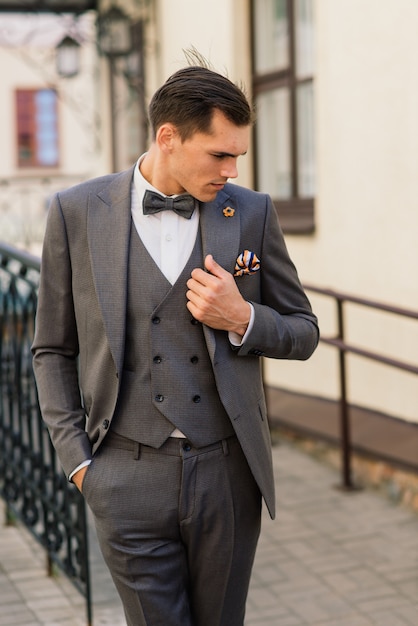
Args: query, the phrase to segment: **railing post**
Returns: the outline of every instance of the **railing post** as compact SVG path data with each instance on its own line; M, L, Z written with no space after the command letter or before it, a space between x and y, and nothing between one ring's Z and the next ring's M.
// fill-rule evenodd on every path
M354 489L351 476L351 436L349 414L349 409L347 397L347 382L346 359L346 355L344 347L344 328L343 299L337 298L338 324L338 338L342 344L339 348L340 403L340 423L342 476L342 481L341 488L345 490L350 490Z

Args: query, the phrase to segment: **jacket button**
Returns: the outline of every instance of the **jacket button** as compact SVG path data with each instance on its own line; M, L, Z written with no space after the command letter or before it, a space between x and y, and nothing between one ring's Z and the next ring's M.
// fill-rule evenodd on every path
M253 349L249 351L249 354L257 356L263 356L264 354L264 352L258 349Z
M104 419L102 423L102 426L106 431L109 427L109 421L108 419Z
M190 360L192 364L194 364L198 363L199 359L198 356L192 356Z
M157 394L155 397L155 399L156 401L161 403L162 401L163 403L164 397L164 396L160 394Z
M192 325L198 325L199 323L199 321L194 318L193 318L190 320Z
M156 356L153 358L153 362L156 364L160 364L162 362L162 358L160 356Z
M157 317L153 317L152 319L152 323L155 324L159 324L161 320L160 319L160 318L156 316Z
M199 403L201 401L201 397L200 395L197 395L193 396L193 402L195 403Z

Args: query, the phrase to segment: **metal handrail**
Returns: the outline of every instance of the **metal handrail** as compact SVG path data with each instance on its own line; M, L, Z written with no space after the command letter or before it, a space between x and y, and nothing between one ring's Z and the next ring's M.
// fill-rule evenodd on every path
M344 303L357 304L378 311L389 313L418 321L418 311L394 306L384 303L351 295L331 289L317 287L310 284L303 284L307 291L334 299L337 306L337 336L321 336L320 341L337 349L339 354L340 420L340 428L342 463L342 488L348 490L357 489L352 480L351 469L352 448L351 441L351 434L347 388L346 354L351 353L403 371L418 375L418 366L396 359L391 358L377 352L364 349L346 341L345 336L344 311Z
M0 263L2 267L7 267L7 266L11 260L17 261L20 265L20 269L21 275L25 275L28 268L36 270L38 273L40 270L40 261L39 257L22 250L3 242L0 242Z
M69 483L62 470L41 415L33 371L31 354L40 270L39 258L0 242L0 496L5 500L7 521L15 517L25 525L34 537L46 549L48 574L52 574L52 567L54 562L86 598L87 624L92 625L91 591L88 548L88 532L85 500L74 485Z

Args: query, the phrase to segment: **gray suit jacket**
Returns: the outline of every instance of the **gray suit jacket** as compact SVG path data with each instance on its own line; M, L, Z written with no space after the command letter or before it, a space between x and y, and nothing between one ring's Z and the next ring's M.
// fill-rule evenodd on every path
M120 389L124 352L129 236L131 223L130 196L133 169L92 180L57 194L51 203L44 243L35 336L32 349L41 409L65 472L69 473L98 449L109 429ZM272 202L268 196L229 183L213 202L201 205L200 220L204 255L211 253L217 262L232 273L238 255L246 249L253 251L261 261L261 270L254 274L235 278L237 285L244 298L253 304L255 311L254 325L244 345L237 349L231 347L226 332L203 327L220 397L230 418L248 462L272 516L275 510L270 441L260 366L260 356L289 359L306 359L312 354L318 342L318 327L287 251ZM226 217L222 211L226 206L236 209L233 217Z

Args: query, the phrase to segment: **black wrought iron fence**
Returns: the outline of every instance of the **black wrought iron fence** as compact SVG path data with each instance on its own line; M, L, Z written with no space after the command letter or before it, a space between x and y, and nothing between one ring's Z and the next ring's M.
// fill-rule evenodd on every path
M46 550L48 574L52 575L54 563L86 598L87 622L92 625L91 593L88 551L88 533L84 499L74 485L68 482L61 468L47 431L41 418L32 366L32 361L30 349L33 337L40 266L39 259L5 244L0 244L0 495L6 502L8 520L18 518Z

